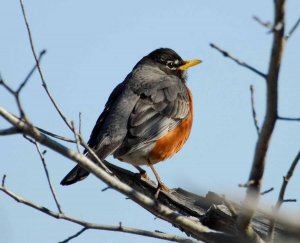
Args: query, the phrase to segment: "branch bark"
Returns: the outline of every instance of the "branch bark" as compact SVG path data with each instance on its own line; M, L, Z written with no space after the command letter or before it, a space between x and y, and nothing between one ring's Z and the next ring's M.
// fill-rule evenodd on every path
M10 113L1 107L0 108L0 115L10 123L22 131L22 133L34 139L45 146L78 163L83 168L87 170L103 181L109 186L125 195L138 204L158 217L163 219L171 223L196 239L205 241L206 242L236 242L236 238L227 234L213 230L205 226L198 220L193 220L188 217L181 214L158 202L155 198L151 198L139 192L128 185L122 182L115 176L109 174L83 155L75 152L60 144L41 133L34 127L30 124L25 123L24 121L20 120Z
M257 74L263 78L266 79L266 74L265 74L254 67L243 61L235 57L230 53L229 52L222 49L216 45L212 43L210 43L210 46L215 49L217 50L226 57L230 58L232 60L237 63L237 64L250 70Z
M239 228L246 231L248 230L259 199L262 181L265 165L266 156L270 139L277 120L278 90L278 79L282 56L284 49L285 40L284 36L285 14L285 0L277 0L275 3L275 15L274 26L282 25L280 29L273 32L273 42L268 73L267 78L267 107L266 114L260 134L257 142L251 171L248 180L253 182L247 189L246 197L243 204L243 208L238 218L238 222Z
M65 220L82 226L86 229L95 229L102 230L115 231L140 235L161 239L166 240L179 242L182 241L189 242L193 242L190 239L173 235L162 233L154 232L143 230L128 227L124 226L106 225L96 224L84 221L62 213L58 213L51 210L43 206L38 205L20 196L9 190L4 185L0 186L0 190L18 202L24 204L41 212L55 218Z
M283 177L283 181L280 192L278 198L277 202L274 209L274 215L271 219L270 221L270 225L268 235L269 241L272 242L274 241L274 236L276 221L277 216L278 218L278 213L281 206L283 202L287 202L286 201L284 198L285 192L289 181L292 176L297 165L300 159L300 151L299 151L292 163L286 175L286 176Z

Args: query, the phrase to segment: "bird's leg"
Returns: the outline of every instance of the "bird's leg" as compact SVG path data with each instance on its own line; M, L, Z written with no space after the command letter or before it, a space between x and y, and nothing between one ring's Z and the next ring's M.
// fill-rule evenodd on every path
M160 190L162 190L166 192L172 192L172 190L170 189L163 183L158 174L154 168L153 164L148 160L147 161L147 162L149 166L153 172L155 176L158 183L157 190L155 194L156 199L157 198Z
M148 176L146 171L139 166L133 166L139 171L139 175L143 178L148 181L152 181L151 180Z

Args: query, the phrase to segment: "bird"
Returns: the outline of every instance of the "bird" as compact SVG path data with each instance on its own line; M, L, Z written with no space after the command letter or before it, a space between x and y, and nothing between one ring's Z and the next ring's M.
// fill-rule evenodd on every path
M162 181L154 168L154 164L165 160L171 157L179 151L187 141L191 131L193 120L193 104L192 93L186 84L187 78L187 69L202 62L203 61L195 59L191 60L184 60L173 50L169 48L159 48L146 55L134 66L132 70L121 83L116 86L110 95L106 103L103 111L97 120L87 144L96 154L101 161L110 155L112 155L119 160L131 164L137 168L142 175L145 171L139 166L147 165L152 169L157 181L157 189L169 192L171 191ZM88 176L89 172L77 165L61 180L61 185L70 185L82 180ZM84 154L89 157L88 151L85 149Z

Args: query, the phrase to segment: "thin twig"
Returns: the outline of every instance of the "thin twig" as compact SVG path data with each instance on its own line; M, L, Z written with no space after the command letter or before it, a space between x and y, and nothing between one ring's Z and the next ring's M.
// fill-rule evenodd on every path
M35 128L41 132L54 138L64 141L72 143L76 143L76 140L64 137L60 135L58 135L48 131L36 126Z
M6 175L4 174L2 178L2 185L1 183L2 187L6 187L5 186Z
M17 106L20 113L20 117L29 124L30 123L28 119L25 114L25 112L20 99L20 94L22 90L25 86L28 81L32 75L35 69L35 67L34 66L27 76L24 81L20 84L19 88L15 91L6 83L0 75L0 85L2 85L9 93L13 95L16 101ZM44 54L42 53L41 53L37 62L39 62Z
M294 25L289 32L285 37L286 42L289 38L290 38L297 28L299 26L300 22L300 16Z
M253 19L259 23L259 24L268 29L271 30L273 29L273 25L269 22L262 21L259 17L255 16L253 16Z
M167 234L148 231L139 229L116 225L105 225L90 223L62 213L58 213L51 210L43 206L38 205L20 196L9 190L4 186L0 186L0 190L18 202L37 210L50 216L58 219L62 219L82 226L88 229L95 229L102 230L115 231L139 235L146 236L159 239L173 241L178 242L182 241L187 242L193 242L192 240L178 236L174 235Z
M7 84L6 83L2 77L0 75L0 85L1 85L10 93L15 96L15 91Z
M72 132L73 132L75 138L77 150L80 154L80 150L79 148L81 144L88 152L88 153L90 156L101 168L106 170L106 172L111 173L111 172L99 158L93 150L86 144L81 135L81 134L76 132L76 130L75 125L73 121L71 121Z
M13 95L16 101L18 109L19 109L20 115L21 118L27 120L26 115L25 117L25 113L20 101L19 95L20 91L19 92L15 91L1 78L0 83L7 91Z
M85 148L88 153L88 154L92 159L95 163L107 172L111 174L112 174L112 173L106 165L102 162L94 151L89 146L83 139L81 135L82 134L77 134L80 141L80 144Z
M79 129L78 133L81 135L82 134L81 130L82 122L82 114L83 113L79 112Z
M80 151L80 140L78 135L76 131L75 125L73 121L71 121L71 125L74 136L76 142L76 146L78 153L82 153Z
M23 2L23 0L20 0L20 3L22 11L23 16L27 30L31 48L38 70L42 82L42 86L43 86L47 94L58 113L70 130L72 130L71 126L64 114L62 112L48 88L43 75L41 67L40 67L38 59L36 54L32 36L29 24L27 18Z
M36 141L30 137L29 137L25 134L23 134L23 136L26 140L35 145Z
M247 193L237 220L237 224L240 231L247 232L250 227L252 218L256 210L256 207L260 196L261 184L265 168L266 158L268 147L277 119L278 97L278 83L280 67L285 44L284 34L285 12L285 0L274 1L275 7L274 25L278 27L281 23L281 27L273 32L273 38L272 51L271 51L269 68L267 76L267 96L266 113L265 117L256 146L251 170L248 181L254 181L254 183L247 188Z
M253 118L254 123L257 133L258 137L260 133L260 131L259 131L260 129L258 125L257 112L256 114L255 105L254 90L254 86L252 85L250 85L251 101L252 116Z
M73 239L77 237L87 230L89 229L85 227L82 228L82 229L75 234L60 242L58 243L66 243Z
M300 159L300 149L299 151L292 163L286 175L286 176L283 177L283 181L279 195L275 206L273 212L273 216L270 221L270 225L269 229L268 236L270 242L273 242L274 237L274 233L277 219L278 215L278 213L283 202L294 202L297 200L293 199L284 199L285 192L290 179L293 175L295 169Z
M282 201L283 203L288 202L297 202L297 199L285 199Z
M40 63L42 58L46 53L46 50L42 50L40 53L36 63L30 71L24 80L20 85L16 92L16 93L20 93L21 91L27 83L28 81L31 77L37 68L37 67Z
M299 118L295 118L285 117L278 116L277 120L278 118L278 120L287 121L298 121L299 123L300 119L300 116Z
M55 190L51 182L50 177L47 166L46 161L44 155L41 150L39 145L35 140L35 145L38 153L42 162L43 166L47 179L50 190L56 205L59 212L59 213L63 213L62 209L58 200L57 197Z
M235 57L231 54L228 52L224 50L212 43L210 43L210 46L215 49L217 50L226 57L230 58L232 60L237 63L237 64L250 70L257 74L265 79L266 79L266 74L265 74L257 69L251 66L243 61L242 61Z
M275 189L272 187L271 188L264 191L260 193L260 195L264 195L269 193Z

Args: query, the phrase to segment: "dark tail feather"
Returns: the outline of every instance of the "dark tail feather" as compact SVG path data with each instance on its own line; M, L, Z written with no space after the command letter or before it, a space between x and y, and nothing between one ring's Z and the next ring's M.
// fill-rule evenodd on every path
M89 172L77 165L63 178L63 179L60 184L63 185L70 185L82 180L86 178L89 174Z

